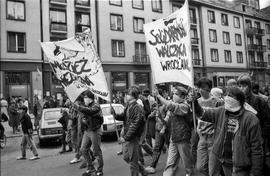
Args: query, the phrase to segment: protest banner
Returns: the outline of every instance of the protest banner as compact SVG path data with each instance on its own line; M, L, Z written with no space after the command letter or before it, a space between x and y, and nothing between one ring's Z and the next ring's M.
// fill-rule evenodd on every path
M86 32L76 34L75 37L66 40L55 42L44 42L40 44L44 52L47 57L53 71L56 76L60 81L62 85L70 100L74 102L81 93L88 89L97 96L105 100L110 101L110 95L100 59L98 56L92 40L90 30L84 31Z
M188 2L186 1L182 8L172 14L164 19L160 19L151 23L145 24L144 28L148 50L149 50L151 67L153 75L153 80L155 84L163 83L168 82L179 82L189 86L194 87L193 74L193 70L191 52L190 31Z

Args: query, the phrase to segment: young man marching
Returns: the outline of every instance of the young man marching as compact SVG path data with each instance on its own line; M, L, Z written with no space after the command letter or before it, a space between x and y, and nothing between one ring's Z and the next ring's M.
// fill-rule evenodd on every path
M16 160L25 160L26 158L26 150L27 144L29 147L32 151L34 156L30 158L30 160L34 160L39 159L39 158L38 154L37 149L33 140L32 133L33 135L33 127L30 116L27 113L28 108L24 105L20 107L21 114L22 116L20 120L21 125L23 133L23 135L21 145L21 156L16 158L18 159Z
M143 131L144 123L144 112L142 107L136 102L138 98L139 94L138 90L135 86L131 86L128 91L127 98L127 106L122 114L115 114L115 110L113 108L111 109L112 113L115 117L117 120L124 121L124 133L123 137L120 138L120 142L124 143L124 149L123 153L125 161L130 164L130 168L131 176L139 176L139 173L144 176L147 175L147 174L144 168L139 162L139 152L140 148L139 143L142 131Z

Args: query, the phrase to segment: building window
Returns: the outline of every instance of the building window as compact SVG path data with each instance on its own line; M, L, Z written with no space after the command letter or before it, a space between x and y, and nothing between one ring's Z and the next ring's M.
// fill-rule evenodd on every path
M7 1L7 19L16 20L25 20L25 3L20 1L19 2L17 1Z
M163 13L162 12L162 0L151 0L152 7L152 11L157 12Z
M26 35L25 33L9 32L8 31L7 39L7 43L8 47L7 47L8 52L12 52L25 53L26 51Z
M265 24L266 33L269 34L270 34L270 24Z
M270 51L270 39L267 39L267 47Z
M109 4L111 5L122 6L122 0L109 0Z
M236 28L240 28L240 18L235 16L234 17L234 27Z
M262 53L257 53L257 58L258 62L262 62L260 63L264 62L263 55Z
M196 29L193 28L191 29L190 30L190 34L191 40L197 40L198 38L197 29L195 28Z
M231 63L232 62L231 51L227 50L224 50L224 55L226 64L227 63Z
M143 90L150 87L150 78L149 73L141 72L136 72L138 73L134 73L134 81L135 85L138 85L139 86L141 90Z
M208 13L208 22L211 23L215 23L215 15L214 11L211 11L209 9L207 15Z
M146 46L145 42L135 42L135 55L146 55Z
M253 36L252 35L248 35L247 38L247 43L248 45L253 44L254 44Z
M258 45L262 45L262 38L260 37L256 37L256 44Z
M50 10L50 19L51 27L51 31L61 31L65 32L67 31L66 18L66 13L65 11L55 10Z
M254 23L254 27L258 29L262 29L261 28L260 22L255 21Z
M112 72L112 91L114 94L118 91L119 91L123 93L127 90L128 86L128 73L126 72Z
M75 32L82 32L90 28L90 15L86 13L76 12L75 13L75 21L76 25Z
M142 0L132 0L132 7L138 9L144 9L144 1Z
M244 5L242 5L242 11L245 12L246 12L246 6Z
M119 31L123 31L123 16L121 15L115 14L111 14L110 17L110 24L111 30Z
M223 40L224 44L230 44L230 37L229 32L223 32Z
M251 20L245 20L246 26L248 28L252 28L252 24Z
M236 53L237 57L237 63L243 63L243 53L241 51L237 51Z
M217 37L216 30L210 29L209 30L209 41L212 42L217 42Z
M198 48L192 48L192 55L193 65L200 65L199 50Z
M77 5L86 6L90 6L90 0L76 0L75 3Z
M235 34L235 41L236 45L237 45L241 46L242 44L241 35L239 34Z
M180 9L182 6L181 4L177 4L173 3L172 6L172 13Z
M219 62L219 60L218 49L210 49L211 53L211 61L214 62Z
M268 55L268 65L270 65L270 55Z
M143 33L144 32L143 29L144 20L145 19L141 18L134 17L133 20L133 24L134 32L137 33Z
M112 40L112 56L115 57L125 57L125 52L124 41L122 40Z
M228 15L226 14L221 14L221 24L225 26L228 26Z
M196 24L197 23L196 18L196 13L195 9L190 8L189 10L190 18L190 23Z

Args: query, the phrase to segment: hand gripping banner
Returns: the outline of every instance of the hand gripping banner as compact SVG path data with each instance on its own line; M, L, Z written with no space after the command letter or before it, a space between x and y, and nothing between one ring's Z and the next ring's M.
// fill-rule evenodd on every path
M66 40L55 42L44 42L40 44L44 52L47 57L52 69L56 76L61 82L63 86L65 91L72 102L74 102L81 93L88 89L92 91L95 95L105 100L110 101L110 95L100 59L98 56L92 40L90 30L84 31L86 32L76 34L75 37Z

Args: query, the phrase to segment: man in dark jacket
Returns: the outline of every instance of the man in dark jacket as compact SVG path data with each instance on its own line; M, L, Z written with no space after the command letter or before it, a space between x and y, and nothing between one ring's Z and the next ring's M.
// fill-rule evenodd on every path
M173 102L169 102L159 94L157 90L153 92L161 102L161 103L166 105L171 114L169 118L170 126L170 142L168 151L168 155L167 162L165 170L163 174L165 176L172 176L176 174L176 172L180 158L182 159L186 171L186 175L192 175L193 173L194 167L192 159L191 148L190 141L193 122L189 104L185 100L186 95L187 91L184 87L178 86L173 90Z
M30 116L27 113L28 108L26 106L22 105L20 108L21 114L22 116L20 120L23 134L21 145L21 156L17 157L17 160L25 160L26 158L26 150L27 144L32 151L34 156L30 158L30 160L34 160L39 159L38 152L32 137L33 131L33 127Z
M255 114L248 110L244 109L245 97L239 88L235 87L229 87L227 91L224 99L225 105L221 107L217 108L208 108L202 109L195 97L195 112L197 116L201 119L205 121L212 122L214 125L215 134L214 132L214 142L212 152L221 162L222 166L225 176L237 175L238 176L262 176L263 158L263 153L260 123L258 119Z
M94 94L90 91L88 90L83 93L84 97L84 105L79 105L78 103L74 103L73 108L84 114L83 119L83 123L86 124L87 128L83 135L83 137L81 147L81 151L83 156L87 162L88 167L87 171L82 175L85 176L93 176L97 175L98 176L103 175L103 159L101 147L100 148L101 142L101 126L103 123L103 118L101 110L100 105L94 101ZM92 144L93 146L93 151L94 155L96 158L98 163L97 170L95 169L92 161L92 157L89 153L91 145Z
M255 95L252 91L252 83L251 79L248 75L242 74L244 75L240 75L237 81L239 87L245 95L245 101L254 108L257 112L257 114L256 114L260 122L261 127L262 131L262 136L265 142L268 137L269 139L270 131L270 110L268 106L266 101L261 97L257 95ZM270 172L270 168L266 166L266 156L264 152L264 174L268 174Z
M124 143L124 149L123 153L125 161L130 164L130 168L131 176L139 176L140 172L143 176L147 175L147 174L143 166L139 161L140 155L139 157L139 152L140 148L139 143L142 131L143 131L144 123L144 112L142 106L140 105L136 102L138 98L139 94L138 90L135 86L131 86L128 91L127 98L127 106L122 114L115 114L115 112L113 108L111 110L114 115L117 120L124 121L124 132L123 137L120 138L120 142Z

